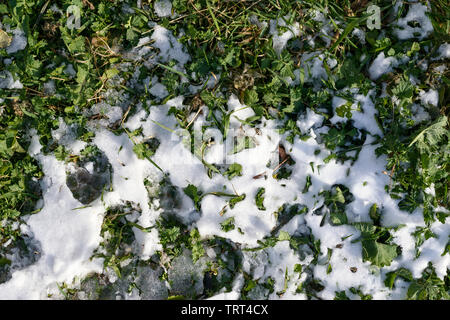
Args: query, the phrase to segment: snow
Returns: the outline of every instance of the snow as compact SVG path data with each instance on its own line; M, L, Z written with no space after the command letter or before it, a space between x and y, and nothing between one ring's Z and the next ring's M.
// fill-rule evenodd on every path
M365 44L365 32L362 30L358 28L355 28L352 32L352 36L356 36L360 42L361 44Z
M442 65L434 67L433 71L437 73L444 73L444 71L448 68L444 65Z
M438 55L439 56L431 58L431 60L439 60L446 59L450 58L450 44L446 43L445 43L441 45L440 46L437 51Z
M334 35L332 32L333 28L334 30L334 26L331 21L331 20L326 18L324 14L329 12L326 8L324 13L317 10L313 10L312 15L314 20L320 23L321 25L320 32L319 34L321 39L325 42L327 48L331 45L331 41ZM339 21L335 21L336 25L339 25L340 23ZM316 36L313 37L317 37L317 34Z
M129 201L139 206L141 212L135 214L136 223L145 228L154 226L161 213L149 200L145 179L158 183L164 174L147 159L139 159L133 150L134 145L155 137L160 143L152 159L168 176L173 185L181 189L193 184L206 195L200 201L201 211L197 210L189 197L180 191L181 203L175 214L193 228L197 228L201 237L220 236L240 244L244 248L256 248L267 236L278 236L283 231L293 234L310 235L319 240L322 254L313 270L299 274L294 271L296 264L311 264L312 254L293 250L288 241L280 241L264 250L243 252L242 270L262 283L270 277L275 280L273 293L259 285L249 292L250 298L289 299L306 299L306 294L296 294L297 287L311 274L326 287L318 296L323 299L334 299L336 291L357 287L377 300L404 297L407 285L400 283L395 290L388 290L384 284L384 273L403 267L410 269L415 277L420 277L428 262L432 262L439 277L443 278L450 266L450 255L441 256L450 235L450 224L435 222L430 227L439 237L426 240L420 248L421 254L417 259L412 232L425 225L421 208L409 213L398 209L398 200L392 199L385 188L391 181L386 173L387 156L376 156L376 137L384 135L376 120L375 88L363 95L358 88L346 88L334 93L331 104L334 114L330 119L309 108L295 120L302 134L311 135L306 141L296 136L291 144L285 134L279 134L279 121L262 119L253 128L242 121L255 115L254 110L242 103L236 94L227 95L223 107L231 117L226 138L217 128L209 128L208 113L217 112L203 105L191 112L183 95L168 98L169 92L156 75L138 82L140 72L131 69L133 86L148 86L151 100L137 104L127 118L123 116L129 106L128 94L110 88L98 102L84 112L90 119L88 126L95 134L90 144L97 146L106 156L112 167L112 188L84 208L72 195L66 184L66 172L72 167L50 153L44 155L36 130L29 131L32 138L28 153L39 162L45 175L41 183L43 191L42 210L28 218L24 227L42 245L42 256L36 263L12 274L12 279L0 285L0 299L45 299L56 283L71 283L75 277L81 278L92 272L103 272L102 259L90 259L101 240L100 230L106 208ZM345 184L355 199L347 205L346 212L349 222L370 222L369 209L376 203L383 212L381 224L387 227L405 225L393 233L395 243L402 247L402 254L387 267L381 270L362 260L362 244L354 241L360 234L352 225L334 226L328 223L321 225L323 217L316 210L324 204L324 198L319 194L337 184ZM191 58L176 37L164 27L154 24L151 36L140 38L138 45L126 55L148 67L174 60L176 71L185 72L184 66ZM351 95L351 119L354 127L369 132L354 162L325 161L331 153L322 142L320 133L326 133L331 126L351 120L336 115L337 108L350 101L341 97L343 92ZM304 72L304 80L318 88L328 75L323 65L324 59L332 70L338 62L321 51L302 53L292 86L300 85L300 72ZM431 33L426 6L413 3L406 17L399 20L398 25L405 28L394 32L402 40L416 37L407 22L415 20L421 24L419 40ZM58 128L51 131L52 140L76 155L89 144L78 139L78 125L67 123L60 117ZM300 25L295 22L289 26L286 17L269 21L274 50L280 55L289 40L300 35ZM199 277L205 261L192 265L187 250L172 263L177 272L168 273L174 290L183 293L186 289L184 273L188 272ZM133 227L141 259L146 260L162 249L156 227L147 233ZM381 51L369 67L370 79L376 80L408 59L388 57ZM284 204L301 204L307 206L307 212L294 217L273 235L278 220L274 214ZM279 147L281 143L294 162L290 179L276 180L272 174L279 163ZM166 297L167 287L151 287L151 282L159 277L158 272L138 270L138 281L151 288L140 297ZM222 166L237 163L242 166L242 175L230 180L221 174L207 175L203 161ZM188 131L180 128L177 118L168 114L171 107L188 113L196 150L192 154ZM231 292L219 292L210 299L238 299L244 283L243 275L238 275L234 281ZM7 70L0 72L0 88L22 88L22 84ZM438 106L438 90L430 89L419 93L422 106ZM164 0L154 3L155 13L160 17L172 16L171 1ZM317 10L315 20L322 23L321 35L328 44L331 29L325 16ZM123 119L123 128L130 132L142 128L142 133L131 137L127 133L115 134L107 128ZM423 107L415 103L411 108L415 122L426 120L429 116ZM210 194L217 191L247 196L232 208L227 197ZM255 145L234 154L235 139L248 137ZM14 49L23 50L27 44L23 34L17 31ZM264 187L264 211L255 207L255 195ZM237 227L227 233L221 227L221 223L232 216ZM49 94L56 92L54 80L43 84L45 92ZM441 57L448 58L448 43L438 49ZM268 25L254 16L249 20L263 29ZM356 28L353 33L363 44L364 32ZM65 72L70 76L77 75L72 65L66 65ZM217 79L202 79L210 89L216 84ZM187 89L194 95L204 86L191 86ZM204 141L211 141L202 154L198 151ZM308 179L312 182L308 190L301 193ZM85 167L91 173L95 168L91 161ZM200 293L204 288L200 281L194 289ZM209 258L217 256L211 249L206 252ZM130 65L123 64L120 71L129 71ZM329 249L333 250L329 262L326 253ZM135 291L129 298L140 298ZM382 96L387 94L383 83ZM111 79L111 84L123 79ZM281 26L288 29L280 33ZM133 11L124 5L123 10ZM286 273L290 280L285 284ZM284 290L282 297L276 293ZM328 273L328 264L333 267ZM267 177L257 179L262 174Z
M421 105L417 104L413 104L411 107L412 115L412 119L417 122L421 122L423 121L430 120L430 116L427 111L425 111L423 107Z
M228 111L232 111L232 114L230 120L230 128L234 128L236 129L240 127L241 123L238 119L244 120L255 115L255 113L252 108L246 106L241 104L236 96L234 94L230 96L230 97L227 104L228 106Z
M422 104L426 106L431 105L435 107L439 106L438 105L439 99L439 94L437 91L437 90L430 89L430 90L426 92L422 90L419 92L419 96L422 103Z
M316 89L321 86L321 80L327 80L328 76L326 70L323 65L325 55L318 51L306 53L301 56L300 64L300 68L295 70L294 74L296 78L291 85L298 85L300 82L300 73L302 72L304 75L304 81L306 82L313 83ZM329 60L329 61L333 67L332 68L335 66L333 60Z
M19 79L15 80L10 72L6 70L2 71L0 71L0 88L3 89L21 89L24 87L23 86Z
M351 118L354 122L353 126L360 129L363 129L374 135L382 135L382 132L375 119L377 112L373 103L374 91L372 90L365 96L361 94L357 94L358 89L355 88L351 90L355 93L354 98L354 102L351 106L351 112L352 116ZM332 104L334 112L335 112L334 116L330 119L331 123L335 124L339 122L344 122L348 119L338 116L336 113L336 108L348 102L348 101L342 98L335 96L332 100Z
M76 141L76 133L78 129L78 125L75 123L68 126L61 117L57 120L59 121L59 125L57 129L52 130L51 134L54 140L56 141L61 145L74 151L83 149L87 144L81 141Z
M265 30L263 29L267 28L268 24L266 21L260 22L257 16L256 15L252 15L250 16L249 17L249 22L257 26L262 30Z
M174 36L165 28L158 25L154 27L154 31L151 37L151 40L154 40L153 46L160 50L159 57L161 62L167 62L173 59L177 61L183 66L190 58L188 54L184 52L182 44L178 42Z
M49 9L62 15L63 13L61 9L59 9L59 8L56 4L52 4L52 5Z
M38 159L46 176L42 182L44 201L43 209L38 214L30 216L27 223L36 240L41 243L43 253L38 262L27 268L15 272L12 279L6 283L0 285L0 299L47 299L46 290L57 282L65 282L70 283L74 277L84 276L91 272L101 272L103 268L102 259L90 259L94 250L100 243L100 229L103 219L103 214L108 206L122 203L125 199L139 204L143 211L138 221L141 226L146 227L153 224L158 214L149 208L147 192L143 183L145 178L149 176L155 176L155 168L148 162L137 158L132 150L133 144L126 135L116 136L108 130L97 132L94 142L107 156L113 168L114 191L105 193L102 202L99 198L85 208L76 200L66 185L66 167L62 161L58 161L54 156L41 154L40 145L35 131L31 132L32 140L29 150L30 155ZM144 233L134 227L137 240L140 246L140 254L143 259L148 259L159 247L156 229L149 233ZM128 164L123 167L122 163Z
M171 16L172 12L172 3L168 0L161 0L163 1L159 1L155 2L154 7L155 13L160 17L166 17Z
M54 80L50 80L45 83L44 82L43 90L46 95L53 95L56 91L55 82Z
M13 30L12 29L13 36L12 40L10 44L6 49L7 54L12 54L22 50L26 48L27 43L27 39L23 30L22 30L18 28Z
M351 287L361 287L361 290L367 294L377 295L374 299L381 299L386 298L387 289L382 282L380 277L372 272L369 262L362 262L360 256L362 249L360 242L352 243L350 239L356 238L355 231L354 229L348 226L344 226L332 227L328 225L319 228L320 221L323 217L310 215L307 224L311 226L314 236L321 239L321 246L326 253L328 248L333 249L333 253L329 262L332 266L332 272L327 275L327 269L328 263L322 265L318 265L314 270L314 276L322 281L325 288L319 295L324 299L333 299L335 296L335 292L347 289ZM352 234L355 236L347 239L343 241L342 238ZM342 248L336 248L336 244L343 244ZM350 268L356 268L357 272L352 272Z
M426 6L419 3L415 3L410 5L407 15L403 18L398 19L394 33L399 40L405 40L415 38L422 40L428 37L434 30L430 20L427 16L428 9ZM412 22L415 22L419 24L419 26L413 27L408 24Z
M80 276L92 271L101 270L102 266L101 261L89 261L90 256L100 240L100 228L102 221L101 209L98 203L87 209L72 210L81 206L79 202L73 198L65 183L66 176L64 163L56 160L54 156L46 156L40 153L36 153L40 148L38 137L34 131L32 141L29 151L32 156L36 157L42 166L45 176L43 183L44 208L38 214L30 216L27 223L36 240L40 242L42 249L42 255L36 263L27 268L14 272L11 280L0 285L0 299L46 299L46 288L53 283L66 281L71 282L74 276Z
M279 18L276 20L270 20L270 28L269 32L272 36L273 49L279 56L286 46L288 41L293 38L300 35L300 26L298 22L296 22L292 25L287 25L286 20L288 20L290 16L286 16L283 18ZM280 34L279 27L286 27L288 30Z
M112 106L107 103L102 101L102 102L96 104L91 107L91 109L87 110L86 113L87 116L94 116L99 115L101 119L97 120L91 120L92 126L94 122L100 126L106 127L113 124L118 122L123 117L123 111L121 107L117 106Z
M322 122L323 122L324 118L323 116L316 113L310 109L307 109L307 111L305 115L300 116L298 120L297 121L297 125L304 134L305 134L312 128L321 126Z
M387 57L386 59L384 52L381 52L377 57L372 63L369 69L370 78L373 80L376 80L385 73L392 72L394 67L398 65L397 59L393 57Z
M164 99L168 94L167 88L162 84L158 82L158 78L156 77L157 76L153 77L151 82L152 84L152 86L149 91L151 94L160 100Z
M71 77L75 77L77 73L76 72L74 69L74 68L72 64L68 64L64 70L65 73Z
M432 232L433 232L439 236L436 238L432 237L425 241L420 248L421 252L420 256L416 259L415 246L414 247L415 239L412 234L416 229L416 227L424 227L424 225L422 224L410 222L404 227L394 233L394 241L402 247L402 255L393 262L392 268L394 269L402 267L408 268L412 273L413 277L420 278L422 271L427 267L428 262L432 262L438 277L442 278L446 275L447 270L450 266L450 259L449 255L441 256L447 243L450 232L450 226L447 219L445 224L438 222L433 223L431 227Z
M130 201L140 205L142 212L138 220L138 224L145 228L153 225L159 213L154 211L149 207L147 191L144 185L144 179L148 177L158 177L155 167L149 162L144 160L138 159L133 150L133 144L126 134L117 136L105 129L97 132L94 142L106 155L113 168L113 192L106 193L103 198L105 203L105 207L119 204L123 201ZM160 246L157 242L157 232L154 228L150 233L144 233L135 228L135 235L139 244L141 245L141 255L144 259L148 259Z

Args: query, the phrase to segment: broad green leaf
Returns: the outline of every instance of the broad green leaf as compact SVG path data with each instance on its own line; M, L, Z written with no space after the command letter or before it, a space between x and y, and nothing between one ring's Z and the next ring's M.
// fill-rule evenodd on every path
M395 288L394 283L398 276L399 277L407 281L412 281L413 279L412 274L408 269L404 268L400 268L400 269L390 272L387 273L386 276L384 283L388 288L392 289Z
M379 267L388 266L391 264L392 260L397 257L397 245L390 245L379 243L373 240L362 240L362 249L363 261L369 261L373 264Z

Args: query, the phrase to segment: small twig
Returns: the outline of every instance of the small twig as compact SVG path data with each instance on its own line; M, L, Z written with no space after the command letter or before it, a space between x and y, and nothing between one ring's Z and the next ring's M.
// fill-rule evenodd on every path
M196 119L202 110L203 107L204 106L200 107L198 111L196 113L193 118L186 127L187 130L190 126Z
M287 161L291 158L290 157L288 154L287 157L278 165L277 166L273 171L273 174Z
M123 124L128 114L131 109L131 105L130 105L125 113L122 118L121 122L120 126L121 125L122 128L123 126Z
M42 8L40 13L33 26L32 30L34 30L36 26L39 22L42 16L45 12L49 3L50 3L50 0L48 0L44 5Z
M263 172L254 176L253 179L258 179L264 176L266 172L266 171Z

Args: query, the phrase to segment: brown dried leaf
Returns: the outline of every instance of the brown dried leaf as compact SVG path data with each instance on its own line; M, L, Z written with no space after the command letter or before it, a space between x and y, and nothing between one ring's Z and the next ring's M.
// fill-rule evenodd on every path
M0 29L0 49L2 49L8 47L11 43L12 37L9 36L5 31Z

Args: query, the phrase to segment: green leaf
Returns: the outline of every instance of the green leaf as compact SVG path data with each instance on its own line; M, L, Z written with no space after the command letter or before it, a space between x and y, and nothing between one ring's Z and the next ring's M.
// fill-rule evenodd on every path
M352 107L353 103L352 102L348 102L338 107L336 107L336 114L340 117L345 117L349 119L353 118L352 117Z
M173 244L177 239L180 235L180 228L176 226L175 226L171 228L164 228L159 231L159 235L161 244L165 245L168 244Z
M233 209L236 203L240 202L244 200L246 196L245 192L244 194L241 195L233 198L231 200L230 198L229 204L231 209Z
M444 255L449 254L450 256L450 240L449 240L446 245L442 254L440 255L442 256L446 256Z
M388 266L391 264L392 260L397 257L397 245L390 245L379 243L373 240L362 240L362 249L363 261L369 261L373 264L379 267Z
M398 85L397 86L393 88L392 93L400 99L411 99L413 95L414 89L414 87L409 80L402 78Z
M225 176L227 176L229 180L237 176L242 176L242 167L241 165L237 163L232 163L224 173Z
M311 176L309 174L306 178L306 182L304 187L302 191L302 193L307 193L309 189L312 184L311 180Z
M405 268L401 268L387 273L386 272L386 277L384 282L386 286L387 287L391 289L395 287L394 283L397 277L399 277L407 281L412 281L413 279L412 273L407 269Z
M84 53L86 49L85 48L85 41L84 37L80 36L77 37L73 39L70 39L68 43L66 43L67 46L69 51L73 54L74 53Z
M348 219L346 215L345 211L337 210L335 211L331 211L330 214L330 220L332 224L336 226L341 225L347 224L348 223Z
M119 70L115 68L112 68L105 71L105 73L106 79L110 79L114 77L114 76L119 74Z
M193 200L195 208L200 211L200 207L201 193L197 188L195 185L189 184L187 187L183 188L184 193Z
M130 28L130 29L127 30L126 35L126 40L130 41L131 42L136 42L139 37L139 35L134 30Z
M372 219L373 223L378 225L380 221L381 215L380 211L378 208L377 204L373 204L370 209L369 212L369 217Z
M225 232L228 232L235 229L235 221L234 217L231 217L223 221L220 225L221 225L221 229Z
M259 210L266 210L266 209L263 204L264 200L264 198L265 188L259 188L255 197L255 199L256 205Z
M147 159L154 155L155 152L157 147L159 146L159 143L157 143L156 147L150 143L149 143L143 142L145 143L137 144L133 147L133 150L139 159Z
M284 241L288 240L288 242L291 238L290 234L288 232L284 231L280 231L278 238L279 241Z
M190 235L190 241L192 248L192 258L194 263L205 254L205 251L203 246L200 240L200 236L199 231L195 228L191 230Z
M335 50L338 45L345 39L346 39L349 33L362 22L366 20L367 19L369 15L365 15L365 16L358 18L353 18L347 25L343 32L337 40L332 46L329 51L331 51Z
M442 116L434 122L435 123L426 128L420 132L408 146L408 149L416 143L418 148L421 152L427 152L431 150L433 146L436 146L444 136L448 135L448 130L446 129L447 123L447 116Z
M291 61L288 63L284 64L280 71L280 76L284 78L285 77L289 77L293 79L295 78L295 76L293 72L293 62Z
M336 187L336 194L334 194L331 198L332 201L341 203L345 203L345 198L342 191L339 187Z
M343 291L335 291L335 296L334 300L350 300L350 299L346 294L345 290Z
M245 93L244 97L244 101L246 105L251 107L255 105L259 101L258 94L256 91L257 90L251 89L253 90L246 90Z
M0 257L0 267L4 266L5 265L10 265L11 263L12 262L8 259L3 257Z
M441 279L437 276L435 271L431 262L429 262L427 268L422 272L422 277L413 281L410 285L407 292L407 300L449 300L450 296L448 288L448 284L446 284L446 281Z

